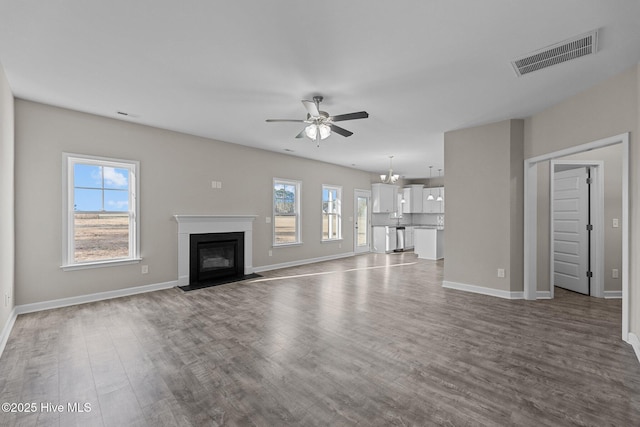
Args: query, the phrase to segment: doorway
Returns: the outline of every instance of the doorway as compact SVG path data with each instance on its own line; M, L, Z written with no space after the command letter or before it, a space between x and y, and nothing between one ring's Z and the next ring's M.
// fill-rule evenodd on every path
M371 191L367 190L362 190L356 189L354 192L354 249L355 254L370 252L371 242Z
M622 236L622 270L620 275L622 284L622 340L629 342L630 297L629 292L629 132L619 135L568 148L551 153L525 159L524 164L524 264L524 295L527 300L537 300L537 240L538 236L537 217L537 207L538 199L537 185L538 163L561 158L567 156L617 144L621 144L622 148L622 212L620 225Z

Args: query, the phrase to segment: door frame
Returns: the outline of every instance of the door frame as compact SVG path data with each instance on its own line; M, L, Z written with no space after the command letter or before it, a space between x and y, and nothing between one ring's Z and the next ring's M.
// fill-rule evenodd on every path
M354 252L355 254L371 252L372 240L372 230L371 226L372 212L371 213L372 205L371 200L372 194L371 190L354 189L354 200L353 233L354 239L353 244ZM363 196L367 198L368 201L367 206L367 238L368 246L366 250L359 249L358 244L357 234L358 214L358 197L363 197Z
M604 298L604 292L604 171L604 161L576 160L557 160L551 159L549 168L550 190L550 245L549 249L550 257L550 298L554 298L554 246L553 242L554 234L554 200L553 196L555 188L554 178L556 166L589 167L591 180L589 206L593 228L590 241L590 264L593 275L590 288L590 296Z
M622 284L622 338L625 342L629 342L630 299L629 290L629 157L629 132L538 156L529 158L524 160L524 286L524 297L528 300L536 300L537 294L537 163L582 152L617 144L622 144L622 219L621 223L622 231L622 270L621 274Z

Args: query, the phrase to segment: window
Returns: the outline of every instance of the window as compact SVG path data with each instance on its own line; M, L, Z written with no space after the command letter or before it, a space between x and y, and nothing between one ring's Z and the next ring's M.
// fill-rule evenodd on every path
M341 216L341 187L324 185L322 187L322 241L340 240L342 238L341 233L341 225L342 221Z
M62 269L73 269L134 262L139 261L137 216L138 204L136 195L138 186L137 173L139 166L138 162L64 153L63 157L64 177L63 191L64 201L63 235L64 239L63 262Z
M274 179L273 184L274 200L274 233L273 242L274 246L282 245L297 244L301 243L300 234L300 191L301 183L297 181Z

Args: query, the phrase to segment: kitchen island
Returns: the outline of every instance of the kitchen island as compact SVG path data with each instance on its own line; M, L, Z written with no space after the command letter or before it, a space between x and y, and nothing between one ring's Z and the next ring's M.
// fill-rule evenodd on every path
M414 252L419 258L433 260L444 259L444 227L435 227L414 227Z

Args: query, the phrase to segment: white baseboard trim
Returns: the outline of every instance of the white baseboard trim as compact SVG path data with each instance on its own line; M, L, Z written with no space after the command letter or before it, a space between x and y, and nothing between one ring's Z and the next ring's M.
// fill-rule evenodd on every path
M640 363L640 340L637 335L629 331L628 336L628 341L627 341L632 347L633 348L637 358Z
M333 260L355 256L355 252L349 252L345 253L321 257L293 261L282 263L263 266L254 267L253 270L256 273L273 270L304 265L309 264Z
M516 291L516 292L501 290L490 288L473 285L454 282L447 281L443 281L443 287L445 288L459 290L491 296L498 297L506 299L524 299L524 291Z
M1 357L7 343L10 334L14 325L15 321L17 317L16 308L14 307L10 313L9 317L5 325L0 334L0 357Z
M20 305L15 307L16 314L24 314L75 305L127 296L171 288L177 286L177 280L163 283L147 285L97 293L66 298L28 304Z
M537 291L536 295L536 299L551 299L551 292L549 291Z
M604 291L604 298L607 299L621 299L622 297L622 292L621 290L619 291Z

